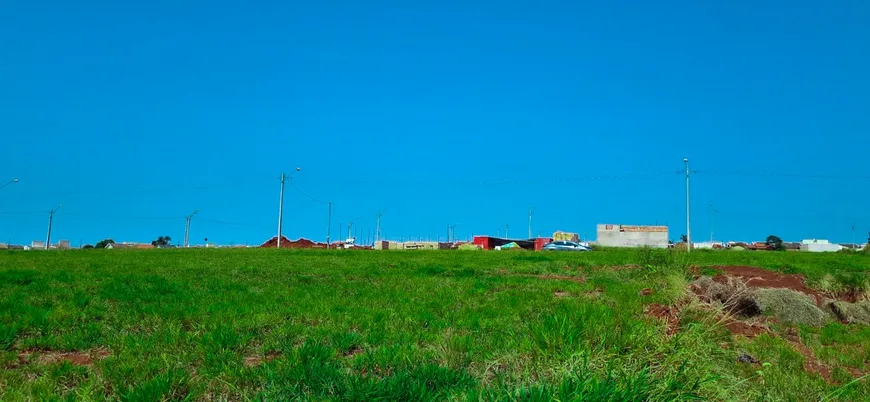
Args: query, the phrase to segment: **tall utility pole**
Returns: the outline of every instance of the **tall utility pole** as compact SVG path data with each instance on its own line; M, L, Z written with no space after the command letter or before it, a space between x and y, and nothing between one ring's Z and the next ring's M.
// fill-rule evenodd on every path
M714 209L714 207L712 201L709 205L710 221L711 228L710 229L710 237L711 247L714 240L715 217L715 213L719 211Z
M509 229L509 225L507 223L505 226L505 238L508 239L509 239L509 235L508 233Z
M528 239L532 239L532 219L533 213L535 208L533 206L529 211L529 216L528 235Z
M328 202L328 220L327 229L326 244L327 242L326 248L329 249L331 245L330 242L331 242L330 238L331 226L331 218L332 202Z
M282 234L283 220L283 213L285 181L292 177L293 173L297 172L301 170L298 166L295 171L288 175L282 172L280 179L281 187L280 185L279 206L278 224L277 245L277 249L281 247Z
M377 213L377 217L376 236L376 241L380 241L381 232L380 229L380 221L384 211L382 210Z
M186 217L185 233L184 238L184 242L183 244L185 248L189 248L189 240L190 224L193 216L195 215L200 211L197 208L194 212Z
M690 252L692 247L691 237L690 220L690 177L689 162L688 158L684 158L686 177L686 226L687 248L687 252Z
M47 236L45 247L46 251L50 248L51 234L53 221L53 217L58 211L60 209L63 207L63 203L56 208L51 210L50 210L48 227Z

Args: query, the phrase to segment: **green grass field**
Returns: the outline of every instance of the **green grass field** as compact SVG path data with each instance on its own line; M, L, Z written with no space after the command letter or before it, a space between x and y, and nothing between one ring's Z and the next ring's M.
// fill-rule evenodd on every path
M870 386L862 376L870 370L870 327L832 323L822 327L771 325L772 332L750 339L730 333L715 311L697 301L687 289L689 266L744 265L806 275L809 286L828 291L851 285L865 289L870 256L773 252L695 252L690 254L657 250L606 250L584 253L484 252L434 251L404 252L244 249L238 250L108 250L56 252L3 252L0 262L0 400L366 400L620 400L870 400ZM786 336L794 333L831 373L829 380L805 369L807 359ZM681 307L676 328L643 312L649 304ZM743 352L755 357L757 363L737 362Z

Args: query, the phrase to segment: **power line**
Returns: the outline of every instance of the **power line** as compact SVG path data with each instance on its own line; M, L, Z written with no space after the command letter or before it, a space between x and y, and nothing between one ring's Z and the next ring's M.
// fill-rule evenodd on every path
M299 189L292 181L288 183L301 194L310 200L316 203L323 204L328 204L328 202L318 200L312 197L300 189Z
M177 187L149 188L135 189L100 191L54 191L36 192L42 194L65 195L111 195L134 194L148 193L171 192L182 192L202 190L222 188L233 188L247 186L257 184L264 184L270 182L267 180L256 180L252 181L234 182L218 184L210 184L189 186Z
M323 179L308 179L310 181L333 184L353 184L376 185L444 185L453 186L470 185L474 186L483 185L525 185L566 183L586 181L643 179L664 176L673 176L677 172L655 172L653 173L641 173L610 175L596 175L572 177L545 179L538 178L534 179L502 180L449 180L445 181L431 180L406 180L392 181L386 180L382 181L376 180L345 180Z
M142 220L177 220L184 219L186 216L123 216L101 215L94 214L72 213L68 213L64 212L63 215L83 217L103 219L119 219Z
M263 228L266 227L271 227L271 226L260 224L233 222L218 220L203 218L199 218L196 220L203 222L213 223L220 224L238 226L246 226Z
M694 172L708 175L729 176L749 176L760 177L783 178L795 178L818 179L846 179L853 180L870 179L870 176L866 175L844 175L808 174L780 173L748 172L700 170Z

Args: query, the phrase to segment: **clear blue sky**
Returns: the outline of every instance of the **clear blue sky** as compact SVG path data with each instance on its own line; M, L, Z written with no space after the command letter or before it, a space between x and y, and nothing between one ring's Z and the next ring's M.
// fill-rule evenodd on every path
M0 16L0 182L17 176L22 182L0 190L0 242L28 243L45 237L48 209L65 203L55 220L53 238L92 243L109 236L118 241L150 241L160 235L183 238L184 219L174 218L201 209L192 226L192 242L259 243L276 233L278 174L302 166L293 182L313 197L334 202L333 240L340 224L354 219L362 230L374 229L377 210L384 209L383 236L444 237L451 222L460 238L510 227L511 235L526 235L528 209L535 206L534 231L547 235L558 229L593 235L596 223L669 224L672 239L685 232L682 158L692 158L693 231L697 240L710 237L709 202L716 203L716 239L757 240L773 233L792 240L815 237L849 242L854 221L859 241L870 231L870 179L857 177L870 175L870 4L865 1L558 1L307 1L303 2L147 1L5 1ZM285 233L290 237L325 238L327 210L287 187ZM741 172L855 176L851 179L724 175L704 172ZM668 173L619 179L606 175Z

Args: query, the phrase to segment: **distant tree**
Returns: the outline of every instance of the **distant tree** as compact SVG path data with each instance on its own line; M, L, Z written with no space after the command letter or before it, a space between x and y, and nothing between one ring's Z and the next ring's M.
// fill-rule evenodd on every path
M92 249L96 248L92 245L89 244L82 246L82 249Z
M684 235L681 235L681 242L684 243L688 243L688 236L686 234L682 234Z
M765 242L769 249L780 251L785 250L782 239L779 236L771 235L767 237L766 242Z
M171 240L171 236L159 236L158 239L151 242L152 246L157 247L164 247L170 245Z
M94 248L101 249L105 248L108 244L115 243L113 239L105 239L98 242L94 245Z

